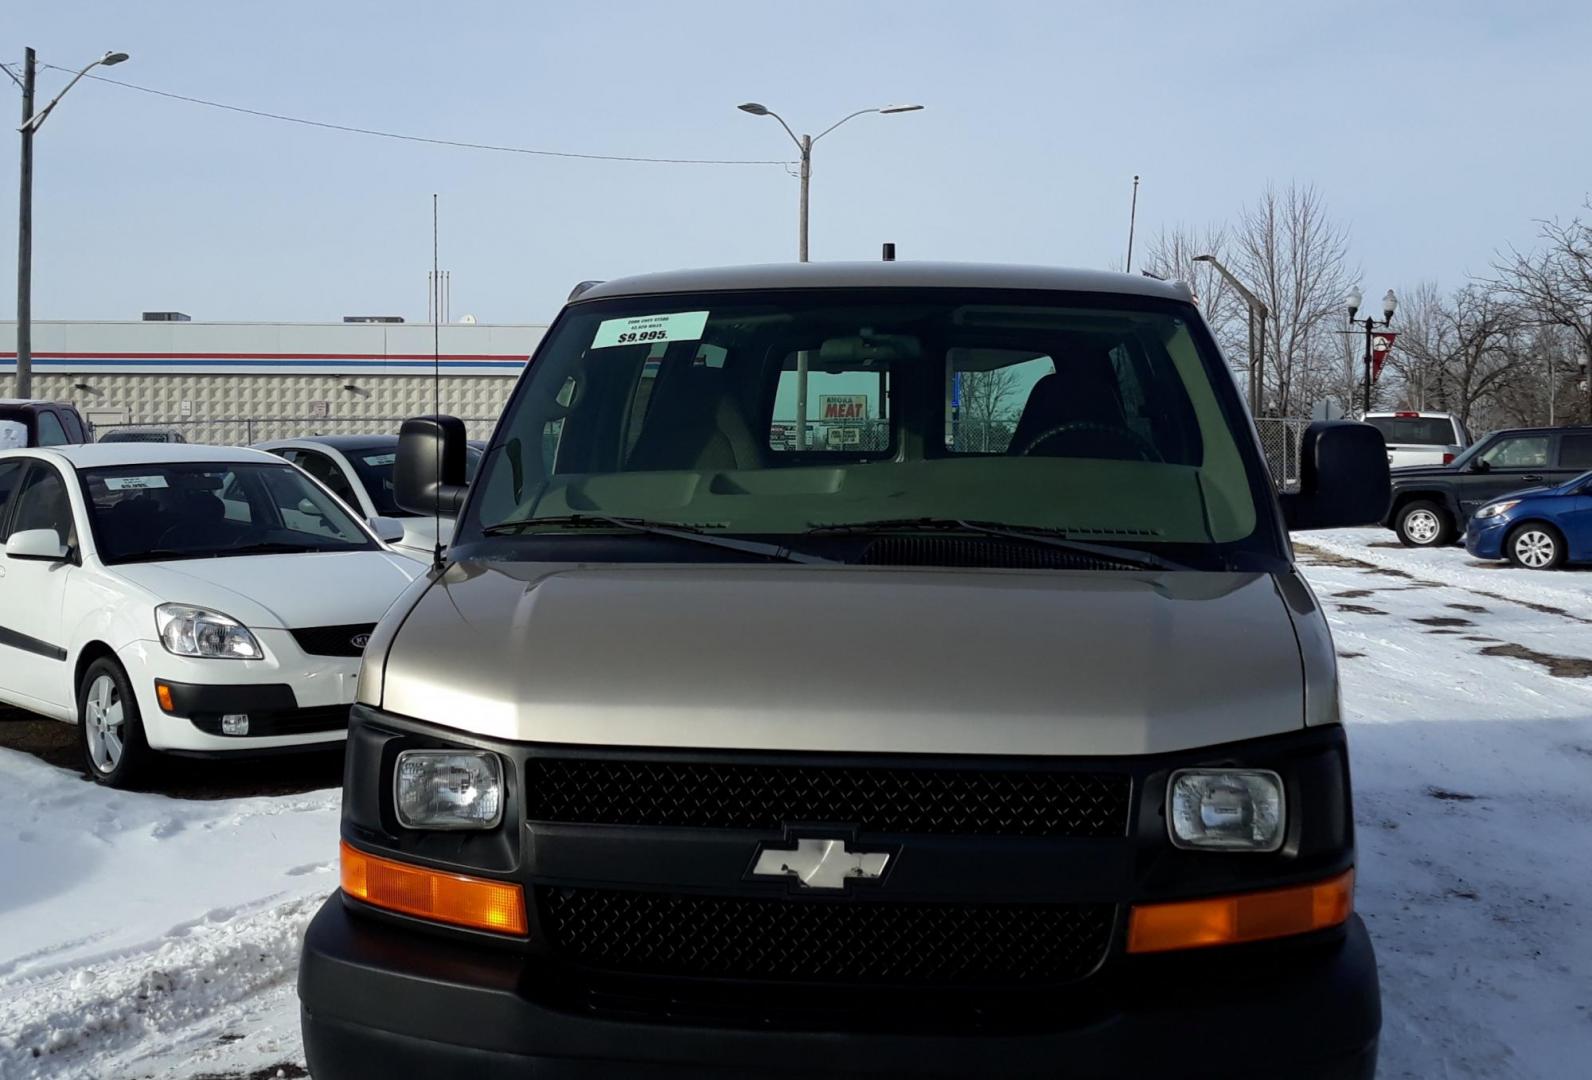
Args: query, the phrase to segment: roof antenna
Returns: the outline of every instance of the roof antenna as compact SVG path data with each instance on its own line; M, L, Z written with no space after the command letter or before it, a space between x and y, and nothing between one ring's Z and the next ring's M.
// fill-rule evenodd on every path
M1136 211L1137 195L1140 178L1136 173L1133 177L1132 200L1130 211L1130 226L1128 238L1125 272L1132 273L1132 258L1136 217Z
M882 246L882 261L889 262L895 261L896 257L896 245L892 242L885 242Z
M431 306L433 318L433 379L434 401L433 415L440 417L440 347L441 283L438 271L438 196L433 192L433 257ZM443 549L440 526L440 502L433 496L435 535L434 536L433 571L440 571L444 566ZM440 477L442 473L443 439L439 436L435 441L437 458L435 475Z

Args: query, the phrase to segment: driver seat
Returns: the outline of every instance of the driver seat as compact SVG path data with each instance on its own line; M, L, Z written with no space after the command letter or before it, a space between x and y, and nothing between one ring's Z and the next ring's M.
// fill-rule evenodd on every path
M1130 442L1108 433L1111 428L1130 432L1118 394L1117 379L1108 357L1103 353L1083 354L1058 362L1056 371L1039 379L1033 386L1006 452L1012 456L1022 455L1030 444L1056 428L1070 424L1099 425L1076 428L1042 440L1036 449L1041 456L1055 456L1136 459Z

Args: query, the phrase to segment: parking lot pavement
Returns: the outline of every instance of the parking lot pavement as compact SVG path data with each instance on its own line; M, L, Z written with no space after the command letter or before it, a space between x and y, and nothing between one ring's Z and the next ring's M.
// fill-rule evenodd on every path
M1382 1078L1582 1076L1592 1052L1592 917L1585 902L1592 856L1592 573L1549 574L1489 568L1454 550L1415 552L1380 546L1390 534L1362 530L1301 537L1300 560L1333 625L1354 759L1359 850L1358 906L1370 926L1381 964L1385 1014ZM328 789L260 797L265 781L244 771L232 795L205 799L104 791L31 755L0 749L0 816L15 835L0 834L0 865L28 866L30 873L0 879L0 1075L180 1078L303 1075L294 984L299 934L314 908L335 883L338 794Z
M1329 617L1337 648L1353 759L1359 856L1357 903L1377 944L1384 998L1382 1077L1560 1077L1583 1075L1592 1049L1592 918L1584 897L1592 866L1592 614L1592 572L1547 573L1499 568L1472 560L1460 549L1414 552L1384 545L1390 533L1359 530L1299 538L1301 563Z

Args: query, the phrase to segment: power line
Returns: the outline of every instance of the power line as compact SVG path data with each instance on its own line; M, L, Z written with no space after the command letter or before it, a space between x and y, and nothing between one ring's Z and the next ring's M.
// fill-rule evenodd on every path
M0 68L4 69L6 73L19 87L23 86L23 80L14 72L9 64L4 63L0 63Z
M788 166L787 160L719 159L674 158L566 152L418 136L302 118L218 102L156 89L98 75L86 75L87 78L156 96L252 116L328 130L445 147L521 154L534 156L588 160L662 164ZM40 64L44 68L76 74L68 69L49 64Z

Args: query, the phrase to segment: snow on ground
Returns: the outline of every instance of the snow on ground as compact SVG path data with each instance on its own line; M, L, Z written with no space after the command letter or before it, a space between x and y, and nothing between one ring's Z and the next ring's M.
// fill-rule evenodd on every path
M1354 760L1360 865L1358 902L1379 952L1385 1008L1381 1077L1558 1078L1584 1074L1592 1052L1592 783L1592 572L1545 573L1491 568L1455 549L1415 552L1386 546L1391 533L1357 530L1301 536L1301 559L1334 628ZM302 1067L294 982L299 937L316 904L335 884L337 792L200 802L107 791L22 754L0 753L0 1077L195 1078Z
M180 801L153 794L109 791L24 754L0 749L0 998L0 1076L142 1077L250 1069L301 1057L292 989L301 934L320 899L334 888L339 796L335 790L275 798ZM272 996L293 1002L292 1024L256 1029L250 1017Z

